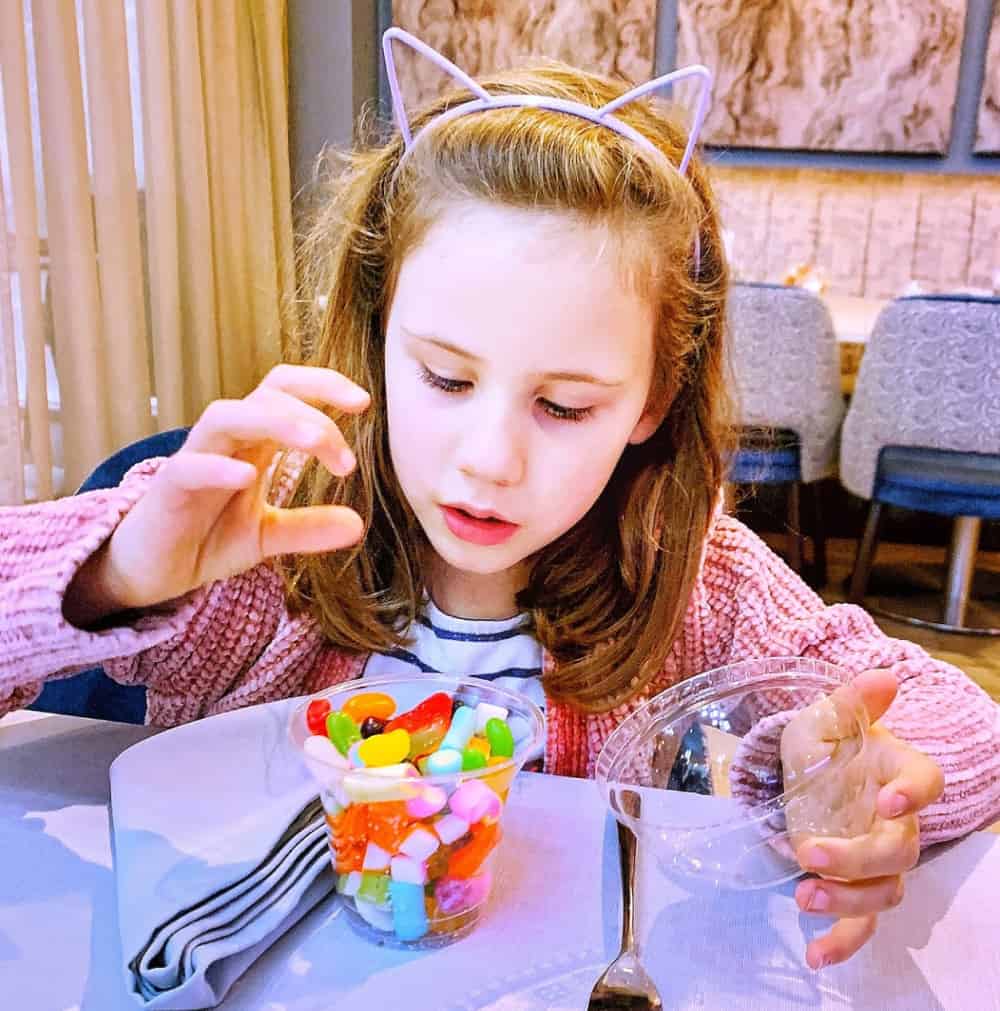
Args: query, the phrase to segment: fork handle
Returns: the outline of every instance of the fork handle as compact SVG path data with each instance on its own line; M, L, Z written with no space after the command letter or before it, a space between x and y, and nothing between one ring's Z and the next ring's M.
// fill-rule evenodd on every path
M628 826L618 822L617 827L622 896L622 950L630 949L635 950L634 916L635 912L634 898L636 867L636 836Z

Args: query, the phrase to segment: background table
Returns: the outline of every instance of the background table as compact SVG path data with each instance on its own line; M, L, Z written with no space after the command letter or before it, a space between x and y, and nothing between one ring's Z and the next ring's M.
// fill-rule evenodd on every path
M337 903L323 904L280 940L233 989L223 1008L286 1011L391 1007L504 1011L583 1008L594 978L617 950L619 899L615 834L594 783L526 773L517 779L505 825L504 871L489 918L469 938L439 951L411 953L378 947L354 935ZM900 909L886 915L874 941L849 964L815 975L803 966L803 949L819 922L796 913L790 885L762 892L690 891L666 880L642 856L640 905L647 964L669 1008L832 1009L877 1007L882 1011L985 1011L1000 1007L1000 955L996 941L995 897L1000 894L1000 839L981 832L951 847L938 847L912 875L908 895ZM16 994L18 1008L93 1011L118 1011L137 1007L123 991L109 825L107 767L122 749L152 732L145 728L31 713L0 720L0 851L6 860L0 882L0 976L5 994Z

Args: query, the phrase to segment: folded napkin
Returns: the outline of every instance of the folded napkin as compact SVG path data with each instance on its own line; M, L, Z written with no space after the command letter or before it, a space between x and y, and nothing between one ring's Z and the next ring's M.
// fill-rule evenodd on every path
M221 714L164 732L124 751L111 766L114 857L126 985L144 1007L177 1011L218 1005L236 979L272 943L334 889L334 879L316 787L288 740L287 721L296 699Z

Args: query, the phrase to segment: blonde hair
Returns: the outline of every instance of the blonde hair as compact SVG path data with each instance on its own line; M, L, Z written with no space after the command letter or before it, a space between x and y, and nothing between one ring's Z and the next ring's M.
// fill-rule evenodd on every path
M531 614L533 632L557 662L542 678L547 694L592 712L609 709L639 692L660 672L682 624L723 477L723 459L729 431L723 376L723 334L727 276L715 203L702 165L694 158L684 178L611 130L563 113L532 109L501 109L467 115L436 126L420 139L400 168L401 138L354 153L335 180L301 248L302 317L292 361L335 368L371 392L372 405L364 415L336 417L360 463L353 474L340 480L311 460L301 476L292 505L338 502L356 509L367 523L362 543L336 556L297 556L283 560L290 606L313 613L332 643L352 651L384 651L397 645L420 609L424 591L422 556L427 541L399 489L388 450L383 367L385 324L402 260L419 244L439 210L453 200L483 200L513 207L563 211L612 228L631 275L657 306L652 406L666 404L664 420L647 442L627 447L598 501L580 522L536 555L518 605ZM492 93L542 93L601 106L624 92L623 84L560 64L503 74L481 82ZM682 126L640 101L616 113L678 165L687 139ZM468 94L456 91L431 104L412 119L413 133ZM326 295L324 311L312 314L317 292ZM695 276L694 241L697 232L701 263Z

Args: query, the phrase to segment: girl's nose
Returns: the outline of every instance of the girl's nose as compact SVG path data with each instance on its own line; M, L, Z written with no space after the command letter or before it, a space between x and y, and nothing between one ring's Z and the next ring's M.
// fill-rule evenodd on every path
M525 456L522 437L517 424L506 410L498 409L477 412L460 435L458 454L458 468L464 475L485 482L505 486L518 484L523 478L525 470Z

